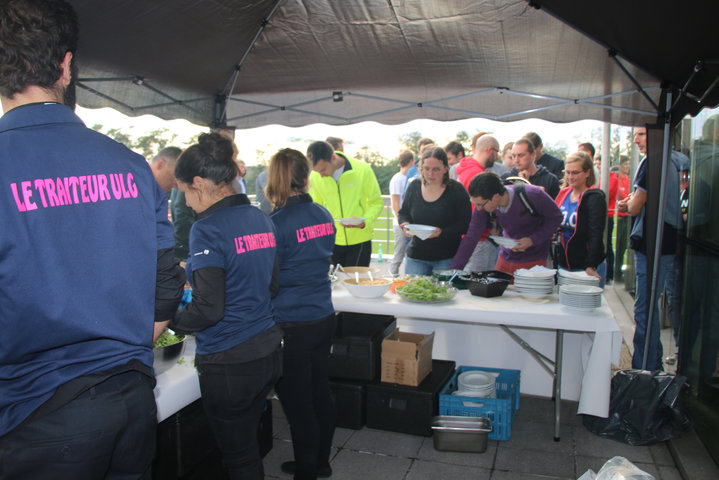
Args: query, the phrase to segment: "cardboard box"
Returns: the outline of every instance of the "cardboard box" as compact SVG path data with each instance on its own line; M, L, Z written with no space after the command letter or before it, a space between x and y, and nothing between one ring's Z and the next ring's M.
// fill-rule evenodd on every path
M385 382L411 386L418 386L432 370L432 351L434 332L428 335L402 332L397 328L382 341L381 362L381 381Z

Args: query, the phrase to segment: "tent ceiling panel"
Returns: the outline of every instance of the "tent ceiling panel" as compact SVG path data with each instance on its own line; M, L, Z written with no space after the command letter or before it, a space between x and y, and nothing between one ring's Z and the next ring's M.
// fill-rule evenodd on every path
M598 42L556 18L563 3L583 4L588 2L538 2L553 6L552 14L530 7L526 0L359 0L348 2L325 0L181 0L96 2L91 0L71 0L78 10L82 26L79 58L81 75L78 103L89 107L110 106L131 115L150 113L167 119L184 118L199 124L213 124L223 111L215 102L229 96L226 112L227 123L243 129L273 123L295 126L318 122L340 125L368 120L395 124L418 118L450 120L473 117L513 120L535 117L562 123L587 118L632 125L653 120L657 112L636 86L648 89L653 102L657 103L659 82L669 69L652 69L641 63L654 58L628 55L641 69L622 57L618 62L608 55L607 45L619 45L620 54L635 52L626 44L633 36L632 23L620 23L625 30L603 37L592 35ZM592 2L587 16L573 17L584 9L567 8L569 18L585 21L582 31L603 32L610 23L596 26L592 15L607 21L600 2ZM623 2L611 0L614 15L621 15ZM344 92L342 103L331 100L334 91ZM653 2L636 0L645 7Z

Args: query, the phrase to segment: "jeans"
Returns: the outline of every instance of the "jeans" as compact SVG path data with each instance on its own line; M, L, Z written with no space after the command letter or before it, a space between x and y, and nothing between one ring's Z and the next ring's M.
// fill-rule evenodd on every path
M406 251L409 239L405 236L403 231L398 224L393 224L394 242L394 247L393 258L390 265L390 273L393 275L398 275L400 266L406 255Z
M452 258L434 261L426 261L412 258L408 256L406 258L405 274L410 275L431 275L434 270L446 270L451 268L452 264Z
M329 385L328 361L333 337L336 327L336 318L334 313L328 317L316 322L310 322L305 325L301 322L283 325L285 345L283 349L283 375L275 386L290 426L295 462L295 480L314 479L317 473L317 467L326 467L329 463L331 443L335 428L336 412Z
M108 479L113 480L150 479L150 469L155 450L157 422L157 413L153 390L154 379L135 371L116 375L91 388L57 410L28 423L21 425L0 439L0 477L4 479Z
M282 351L279 347L264 358L238 364L201 364L197 366L203 407L230 478L248 480L265 478L257 436L257 432L267 396L280 376L282 368Z
M635 332L633 340L634 350L632 361L632 368L641 370L643 359L647 326L648 304L647 279L647 258L644 253L634 251L635 262L636 282L635 302L634 306ZM649 346L646 369L652 371L662 369L662 360L663 350L660 339L659 304L659 293L667 287L667 294L671 299L674 294L671 290L671 285L667 283L668 275L672 272L674 263L674 255L662 255L659 264L659 271L653 273L657 278L656 295L656 303L652 320L652 331Z

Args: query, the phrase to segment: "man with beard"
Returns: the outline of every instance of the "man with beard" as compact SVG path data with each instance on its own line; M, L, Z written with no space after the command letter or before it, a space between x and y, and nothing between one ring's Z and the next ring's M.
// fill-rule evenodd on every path
M74 62L78 40L77 15L64 0L5 0L0 9L0 97L4 114L0 121L0 182L5 193L0 200L0 214L6 235L0 235L0 284L0 421L0 475L4 478L149 478L156 433L152 343L175 312L182 296L185 277L173 258L173 232L167 218L167 200L145 159L118 143L87 128L74 113Z

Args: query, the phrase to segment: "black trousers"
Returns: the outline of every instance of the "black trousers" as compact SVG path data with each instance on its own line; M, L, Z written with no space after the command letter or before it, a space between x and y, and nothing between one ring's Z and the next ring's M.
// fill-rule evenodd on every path
M0 439L0 478L7 480L85 479L89 480L100 479L122 480L150 478L150 470L155 451L157 416L152 379L136 371L131 371L114 376L88 390L61 408L36 420L23 424Z
M332 264L340 264L344 266L368 266L370 265L372 245L370 240L367 241L362 243L347 246L335 245L332 257Z
M328 374L328 362L331 345L336 326L336 318L334 313L324 319L304 325L300 322L289 325L283 325L285 345L283 350L283 376L275 386L290 426L296 469L294 478L298 480L315 479L317 468L328 466L332 438L335 430L336 412L334 403L331 397Z
M265 478L260 452L257 433L266 398L280 376L282 368L282 351L280 346L271 353L260 359L237 364L198 364L199 380L203 406L226 468L231 479L251 480Z

